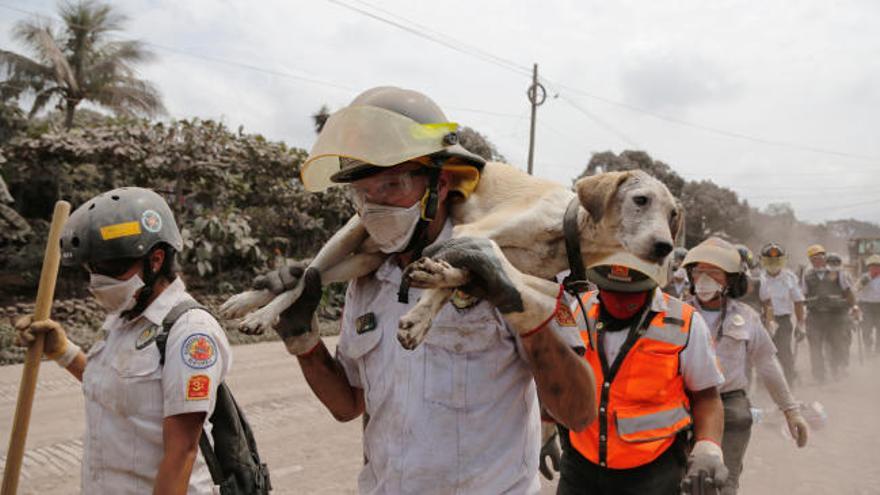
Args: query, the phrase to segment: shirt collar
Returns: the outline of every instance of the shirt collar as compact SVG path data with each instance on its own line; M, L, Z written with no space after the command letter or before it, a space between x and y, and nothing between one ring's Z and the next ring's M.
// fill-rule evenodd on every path
M162 292L142 313L132 320L121 323L121 316L118 314L109 315L102 326L104 330L118 327L122 324L130 324L143 318L145 318L155 325L161 325L163 320L173 307L178 300L181 293L185 292L185 284L179 276L165 288Z
M657 313L666 312L668 309L668 305L665 299L663 292L659 288L655 288L652 295L651 306L651 311Z

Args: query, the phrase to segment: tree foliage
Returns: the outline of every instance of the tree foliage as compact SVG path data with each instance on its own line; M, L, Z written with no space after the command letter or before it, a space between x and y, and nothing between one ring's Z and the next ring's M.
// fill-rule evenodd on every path
M29 219L48 219L55 200L63 198L77 206L100 192L125 185L149 187L164 195L174 211L185 239L184 268L205 284L228 282L236 289L249 281L254 273L262 271L278 257L310 257L353 214L348 200L338 187L320 195L306 192L299 179L299 167L305 156L304 151L266 140L260 135L232 132L221 123L199 119L166 123L107 119L103 125L74 129L69 132L47 132L38 136L18 136L0 148L3 174L15 199L15 208ZM8 264L9 258L4 254L0 258Z
M21 21L14 27L13 36L30 49L30 56L0 49L0 65L8 77L0 85L0 99L5 101L30 92L34 98L29 117L33 116L53 100L65 114L65 128L73 127L76 108L84 101L89 101L122 116L153 115L165 112L158 91L151 83L137 77L136 66L152 59L153 55L139 41L111 39L111 35L120 30L127 19L110 5L93 0L63 2L58 9L64 26L57 28L47 21L40 19Z

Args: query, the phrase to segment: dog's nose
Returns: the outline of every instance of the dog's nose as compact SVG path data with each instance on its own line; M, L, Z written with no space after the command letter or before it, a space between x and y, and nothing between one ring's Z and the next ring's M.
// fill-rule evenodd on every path
M654 243L653 250L653 254L656 259L661 260L665 258L673 249L673 245L671 243L664 241L659 241Z

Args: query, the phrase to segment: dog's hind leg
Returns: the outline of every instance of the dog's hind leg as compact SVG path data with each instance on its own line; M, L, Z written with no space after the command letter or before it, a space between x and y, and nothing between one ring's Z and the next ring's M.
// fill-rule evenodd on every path
M235 295L231 297L220 306L219 311L222 317L228 319L233 319L240 318L257 308L261 307L272 301L275 296L271 291L265 290L250 290Z

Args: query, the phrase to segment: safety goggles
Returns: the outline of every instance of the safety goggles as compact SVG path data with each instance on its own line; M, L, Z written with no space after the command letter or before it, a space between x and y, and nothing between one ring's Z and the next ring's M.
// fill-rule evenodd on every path
M714 279L722 279L726 276L726 272L719 268L712 268L700 267L696 266L691 269L691 274L694 279L701 275L706 275Z
M88 272L107 276L117 278L129 271L139 260L139 258L117 258L119 259L105 260L94 262L88 262L83 264L84 267Z
M359 180L346 186L348 195L358 212L362 211L364 206L367 202L372 203L390 205L398 205L424 191L427 184L427 177L423 171L417 170L398 174L381 174Z

